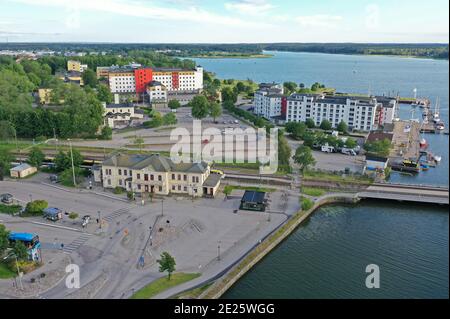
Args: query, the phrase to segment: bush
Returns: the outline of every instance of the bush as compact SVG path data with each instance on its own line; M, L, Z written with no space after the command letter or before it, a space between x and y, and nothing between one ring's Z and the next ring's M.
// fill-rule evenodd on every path
M27 214L35 216L44 214L43 213L43 210L47 208L48 206L48 202L44 200L37 200L27 203L25 211L26 213Z
M68 187L73 187L75 186L73 182L73 172L71 168L64 170L59 176L62 185ZM78 184L82 183L86 172L86 170L76 167L75 170L75 180L77 184Z
M9 214L11 215L19 213L22 207L19 205L13 205L9 206L9 205L0 204L0 213Z
M303 211L306 211L310 209L314 206L314 202L310 199L305 197L301 197L301 206Z
M127 197L129 200L133 200L135 199L135 195L134 192L130 191L127 192Z
M114 193L115 194L123 194L126 190L122 187L117 186L116 188L115 186Z
M79 216L80 215L74 212L71 212L68 217L73 220L78 218Z

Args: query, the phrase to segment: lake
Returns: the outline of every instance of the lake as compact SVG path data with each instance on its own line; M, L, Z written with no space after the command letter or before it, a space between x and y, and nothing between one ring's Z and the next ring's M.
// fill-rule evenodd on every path
M285 241L257 265L222 297L226 298L448 298L449 224L447 207L415 205L378 201L367 201L355 206L328 206L319 210ZM441 100L441 118L448 126L449 120L449 61L393 57L337 55L307 53L267 52L275 56L268 59L196 59L198 63L222 79L250 79L256 82L281 82L292 81L309 85L319 81L342 92L382 94L412 97L414 88L418 88L418 95L435 101L438 96ZM447 135L427 135L426 139L430 142L430 149L443 157L442 163L436 168L415 176L407 176L394 173L391 178L392 182L441 185L449 185L448 159L449 139ZM370 264L376 264L380 267L381 289L367 289L365 285L365 267ZM400 116L405 119L411 118L411 106L401 106Z

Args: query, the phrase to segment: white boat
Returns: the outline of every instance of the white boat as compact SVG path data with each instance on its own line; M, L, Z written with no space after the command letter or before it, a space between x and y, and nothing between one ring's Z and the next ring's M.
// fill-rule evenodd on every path
M425 138L422 138L419 145L420 145L421 148L425 148L427 146L427 142Z
M445 129L445 126L443 122L439 122L438 124L437 122L436 128L437 130L442 131Z
M434 158L432 159L438 163L440 163L442 159L442 157L438 155L434 155L433 157Z

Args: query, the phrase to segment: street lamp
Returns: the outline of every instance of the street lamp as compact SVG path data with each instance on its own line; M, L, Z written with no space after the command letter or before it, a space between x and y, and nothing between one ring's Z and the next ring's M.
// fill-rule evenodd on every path
M71 139L68 139L70 148L71 158L72 169L73 181L74 186L77 186L76 183L75 173L74 166L73 154L72 147Z
M221 245L221 241L218 241L218 257L217 258L219 262L221 259L220 253Z
M6 260L13 256L14 256L16 264L17 271L19 279L20 287L21 290L23 290L23 284L22 282L20 270L18 264L18 259L16 254L14 253L13 253L8 256L4 257L3 260Z

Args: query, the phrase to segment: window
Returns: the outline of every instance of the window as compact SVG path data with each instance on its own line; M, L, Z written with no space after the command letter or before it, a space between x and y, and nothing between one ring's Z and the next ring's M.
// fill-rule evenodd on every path
M139 183L137 186L138 190L141 190L141 185Z
M138 172L137 177L137 179L140 179L140 174Z
M172 174L172 180L175 180L175 174Z
M122 180L119 180L119 185L122 186Z
M154 181L154 175L153 174L151 175L150 176L151 181Z
M121 175L122 172L120 168L118 171L118 175Z
M158 175L158 181L162 181L162 176L160 175Z
M181 191L181 185L178 185L178 191Z
M162 186L159 186L158 190L159 188L159 192L162 192Z
M182 175L178 174L178 180L181 180L181 176Z
M174 191L176 190L176 186L174 184L172 187L173 192Z
M149 180L149 178L148 174L145 174L144 176L144 180L147 181Z

